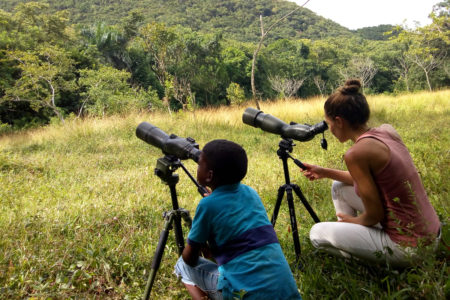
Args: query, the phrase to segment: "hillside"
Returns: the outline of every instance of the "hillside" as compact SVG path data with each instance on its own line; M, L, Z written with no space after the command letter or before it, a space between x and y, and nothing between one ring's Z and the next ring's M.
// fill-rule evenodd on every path
M171 25L180 25L184 27L189 27L196 31L204 33L213 32L221 32L225 38L230 38L241 41L256 41L259 37L260 32L259 16L263 15L266 28L277 19L296 8L297 4L282 0L225 0L221 1L213 0L115 0L108 1L103 0L49 0L36 2L49 2L52 11L68 10L70 22L76 24L90 24L101 21L110 24L114 24L133 10L139 11L144 16L144 22L150 22L154 21ZM280 38L298 38L319 39L332 36L346 36L353 34L350 30L328 19L323 18L306 8L302 8L276 27L272 32L268 40L276 40ZM21 0L3 0L2 10L12 11L17 4L31 1Z

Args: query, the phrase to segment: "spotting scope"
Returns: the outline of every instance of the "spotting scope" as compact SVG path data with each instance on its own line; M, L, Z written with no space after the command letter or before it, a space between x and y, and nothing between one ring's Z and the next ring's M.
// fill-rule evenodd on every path
M328 127L325 121L320 122L314 125L292 123L288 124L269 114L266 114L259 110L249 107L244 112L242 119L245 124L258 128L260 128L264 131L279 135L283 138L291 139L303 142L311 140L316 135L325 131Z
M179 160L191 159L198 163L201 152L199 149L199 145L195 142L195 140L189 137L187 138L182 138L172 134L170 136L163 131L157 127L147 122L143 122L139 124L136 130L136 136L142 140L162 150L163 154L176 156Z

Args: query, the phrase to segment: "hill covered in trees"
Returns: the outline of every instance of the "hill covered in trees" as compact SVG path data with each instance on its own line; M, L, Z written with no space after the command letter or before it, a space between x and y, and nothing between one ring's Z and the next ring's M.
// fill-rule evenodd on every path
M136 110L188 110L206 106L230 105L254 97L261 100L288 97L308 97L329 94L347 78L358 78L362 81L365 93L386 93L447 88L450 84L448 51L450 42L449 0L436 5L431 24L417 29L397 28L393 34L385 35L383 31L393 29L388 24L352 32L303 8L297 10L271 30L256 56L260 34L259 19L261 15L265 30L282 16L298 7L292 2L262 0L240 1L147 0L137 1L60 1L36 2L3 0L4 9L0 10L0 134L9 128L18 128L47 123L56 117L62 120L68 116L102 116ZM254 86L250 77L254 74Z
M60 0L37 1L49 3L51 12L65 10L69 11L69 19L72 24L91 24L97 22L103 22L112 26L133 11L138 11L143 17L143 22L153 22L164 23L169 26L180 25L202 33L220 33L225 37L240 41L257 41L260 34L260 25L259 16L263 15L265 24L269 24L296 8L297 4L283 0L189 0ZM347 36L353 34L350 30L330 20L317 15L313 12L306 8L302 8L274 29L268 40L274 40L282 38L298 38L319 39L334 36ZM31 2L24 0L3 0L5 9L10 12L18 3Z

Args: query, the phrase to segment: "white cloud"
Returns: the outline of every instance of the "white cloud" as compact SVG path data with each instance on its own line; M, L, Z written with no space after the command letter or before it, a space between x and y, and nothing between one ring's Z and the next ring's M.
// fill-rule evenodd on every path
M353 29L383 24L402 25L406 20L406 25L410 27L414 26L417 20L421 27L432 22L427 16L431 13L433 5L443 0L311 0L304 6L319 15L332 20L345 27ZM289 0L295 2L299 5L305 4L306 0Z

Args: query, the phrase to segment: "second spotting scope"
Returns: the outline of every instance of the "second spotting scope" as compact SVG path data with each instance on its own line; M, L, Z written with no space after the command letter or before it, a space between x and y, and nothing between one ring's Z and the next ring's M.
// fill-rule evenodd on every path
M292 123L288 124L269 114L266 114L261 111L254 108L247 108L242 117L243 122L248 125L258 128L260 128L264 131L280 135L283 138L291 139L303 142L308 141L314 138L314 136L325 131L328 127L327 123L323 121L313 125Z

